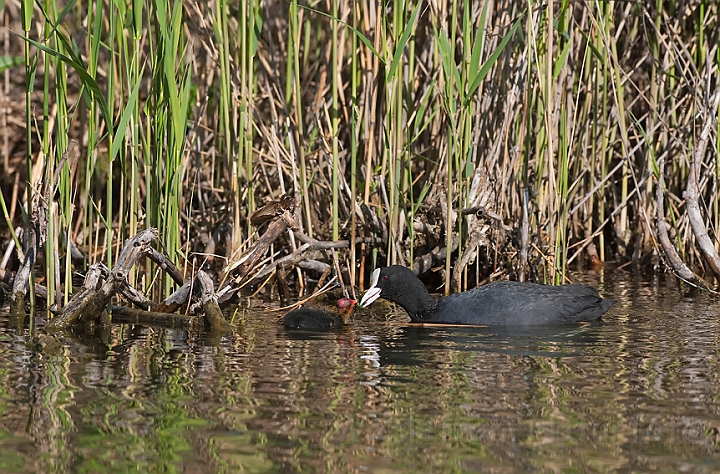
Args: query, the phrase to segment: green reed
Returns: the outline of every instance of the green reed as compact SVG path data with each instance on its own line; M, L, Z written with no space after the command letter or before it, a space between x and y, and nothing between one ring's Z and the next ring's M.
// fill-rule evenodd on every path
M351 69L350 75L351 79L350 96L351 105L350 110L351 117L350 132L350 186L351 190L350 199L351 214L350 231L350 239L349 272L352 285L358 281L357 276L358 265L357 264L357 256L356 239L358 232L357 214L355 210L355 206L358 196L357 186L358 176L358 155L359 137L361 132L361 128L358 123L360 114L359 105L359 91L361 66L357 55L353 55L350 63ZM352 5L352 26L356 31L359 24L359 6ZM359 47L358 36L354 34L350 36L351 40L351 50L356 51Z
M248 215L255 210L255 204L253 178L254 167L252 149L254 132L253 127L253 113L254 109L253 98L256 91L255 58L258 49L259 33L261 24L260 5L256 0L249 1L240 3L237 20L240 26L240 41L239 45L240 51L240 97L239 138L237 165L238 173L242 172L245 162L245 190L238 189L238 193L246 196L246 207ZM252 230L248 220L246 233L250 234Z
M339 103L338 90L343 85L338 83L342 80L338 64L338 53L340 38L338 23L339 5L338 1L332 2L331 39L331 136L332 169L331 171L332 179L332 236L333 240L339 240L339 224L338 220L339 194L339 181L338 177L339 169L339 144L338 140L339 122Z
M300 53L300 47L302 40L301 19L297 0L291 0L289 11L289 23L290 29L288 37L290 46L288 54L288 64L292 66L288 79L292 86L287 92L288 102L290 97L294 98L287 106L291 110L295 125L294 129L297 146L295 150L298 160L302 213L304 217L305 229L309 236L313 236L313 223L308 190L308 183L305 144L302 142L305 136L304 115L301 76L300 72L302 64ZM309 38L310 25L308 21L305 28L306 38ZM306 40L306 52L308 47Z
M158 227L161 236L164 250L172 261L176 261L181 244L180 239L180 209L183 193L182 186L184 177L185 139L189 106L193 101L189 67L182 59L185 53L186 42L182 25L183 8L182 3L157 0L153 4L159 34L152 66L154 93L150 101L146 105L146 114L149 118L151 134L150 139L150 167L145 170L151 181L151 191L148 204L148 225ZM166 294L170 293L172 282L168 277L164 284Z

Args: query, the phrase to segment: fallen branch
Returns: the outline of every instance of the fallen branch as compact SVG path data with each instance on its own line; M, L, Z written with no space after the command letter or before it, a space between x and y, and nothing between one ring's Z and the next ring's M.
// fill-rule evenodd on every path
M164 300L153 308L153 312L168 313L172 313L176 311L181 307L187 304L190 299L191 292L194 282L191 281L186 283Z
M118 324L132 324L155 325L163 327L176 328L190 328L200 320L196 317L190 317L177 314L148 311L113 305L112 308L112 322Z
M25 257L22 265L16 273L12 289L11 300L14 312L19 310L24 304L24 299L29 287L31 272L34 267L37 251L37 243L36 232L32 222L24 235L25 244L24 257Z
M147 257L158 264L164 272L165 271L178 285L182 285L185 283L183 274L167 256L150 247Z
M123 297L131 302L136 306L145 310L154 309L154 303L146 297L134 287L128 284L123 285L119 286L118 291Z
M664 166L665 160L663 155L658 162L659 173L656 194L656 217L657 223L658 239L666 257L668 263L671 268L680 278L704 288L709 286L684 263L671 242L668 235L664 212Z
M431 270L431 268L440 263L445 261L447 252L445 247L436 246L429 252L415 259L412 268L416 275L420 276ZM451 252L454 252L458 246L458 240L457 235L454 235L451 243Z
M686 201L687 213L698 247L716 278L720 281L720 258L709 236L701 214L698 201L699 197L699 190L698 183L700 166L706 150L720 97L720 89L713 95L711 107L707 114L707 118L698 142L693 152L688 177L687 187L683 195Z
M310 246L312 250L324 250L348 248L350 244L349 240L327 241L321 241L308 236L300 231L294 231L294 234L301 242ZM361 243L380 244L384 242L380 238L366 237L368 238L356 237L356 243Z
M60 315L51 320L45 327L48 331L56 331L69 328L82 314L83 319L95 319L100 313L106 309L112 297L122 289L123 290L129 286L126 279L130 269L139 259L147 256L152 241L158 238L157 229L151 228L143 231L128 240L123 248L113 269L105 282L101 284L102 268L94 266L94 270L88 272L82 290L74 296L63 309Z
M212 280L204 271L200 270L195 277L195 283L201 294L200 304L201 304L206 318L211 327L216 330L227 332L231 330L230 324L225 319L219 306L217 296L214 289L214 285Z
M289 211L284 211L279 217L270 222L266 231L249 251L236 263L231 267L230 271L234 276L235 283L242 281L261 259L271 245L288 227L297 228L297 225Z
M316 260L315 261L313 253L322 250L337 249L349 247L350 243L346 240L332 241L321 241L308 236L302 232L294 231L294 235L304 244L299 247L292 253L276 260L274 263L263 268L252 277L252 281L262 280L276 270L277 265L285 265L286 267L297 266L306 270L311 270L321 273L331 266L327 264ZM357 238L355 243L368 243L373 244L382 243L382 239L371 237L365 238Z
M297 266L305 270L310 270L322 274L331 269L330 265L326 263L311 259L307 259L297 263Z

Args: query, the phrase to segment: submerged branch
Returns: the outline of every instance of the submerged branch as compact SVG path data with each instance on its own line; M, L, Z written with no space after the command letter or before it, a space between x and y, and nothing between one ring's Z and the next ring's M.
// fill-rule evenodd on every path
M118 324L133 324L154 325L171 328L190 328L198 321L198 317L189 317L178 314L147 311L121 306L112 305L112 322Z

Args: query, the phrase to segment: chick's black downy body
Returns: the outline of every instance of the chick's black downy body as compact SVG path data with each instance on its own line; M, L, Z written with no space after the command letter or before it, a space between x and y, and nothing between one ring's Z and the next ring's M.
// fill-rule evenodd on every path
M341 298L337 302L332 312L324 309L311 307L307 308L299 308L291 311L284 315L281 321L284 328L292 330L311 331L326 331L336 329L343 327L346 318L353 312L356 301L348 298Z

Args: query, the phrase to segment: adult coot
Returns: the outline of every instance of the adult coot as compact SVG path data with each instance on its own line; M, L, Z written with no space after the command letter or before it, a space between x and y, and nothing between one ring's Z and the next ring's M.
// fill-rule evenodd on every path
M401 266L391 266L377 269L372 274L372 285L361 301L360 306L366 306L381 297L398 304L406 310L413 322L421 322L499 326L538 325L586 321L597 320L614 304L614 300L601 298L596 290L589 286L578 284L551 286L532 283L508 281L492 283L461 293L436 300L431 296L424 285L411 270Z
M356 301L348 298L340 298L331 312L320 308L299 308L289 312L282 317L281 322L284 328L294 330L317 331L325 331L340 328L344 325L346 318L352 314Z

